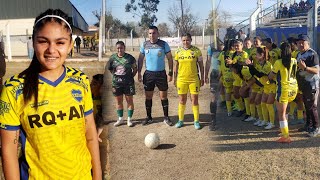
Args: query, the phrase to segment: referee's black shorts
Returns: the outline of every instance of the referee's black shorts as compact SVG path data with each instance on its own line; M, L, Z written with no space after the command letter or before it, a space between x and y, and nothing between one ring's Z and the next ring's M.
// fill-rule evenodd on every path
M168 89L167 75L165 70L161 71L150 71L146 70L143 76L143 82L145 91L154 91L156 85L159 90L160 91L167 91Z

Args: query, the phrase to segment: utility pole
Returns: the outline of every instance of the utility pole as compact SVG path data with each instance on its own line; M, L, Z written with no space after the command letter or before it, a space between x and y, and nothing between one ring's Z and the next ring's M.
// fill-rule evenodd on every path
M101 61L102 59L102 54L104 47L103 48L104 44L103 42L106 41L102 39L105 38L104 31L105 33L105 14L106 0L102 0L102 10L100 18L99 31L99 45L98 60Z
M181 26L180 30L181 29L183 33L184 31L184 29L182 28L184 24L184 20L183 22L184 18L183 6L183 2L182 1L184 0L180 0L181 8L181 23L180 28Z
M215 0L212 0L212 18L213 24L212 22L213 26L213 44L215 49L217 49L217 34L216 19L216 10L217 10L215 6L215 2L216 4Z

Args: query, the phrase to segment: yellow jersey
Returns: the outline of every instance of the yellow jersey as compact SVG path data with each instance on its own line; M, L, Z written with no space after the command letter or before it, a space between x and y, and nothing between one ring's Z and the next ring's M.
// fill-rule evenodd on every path
M266 75L263 75L265 76L259 77L255 76L258 81L264 86L271 84L269 80L268 75L271 71L272 70L272 66L271 62L267 61L266 60L265 64L261 65L260 63L257 63L255 67L257 70L258 71Z
M220 69L222 76L223 81L226 83L231 83L232 86L233 81L234 81L232 72L230 68L228 67L230 66L226 66L225 57L225 56L229 56L231 58L234 52L235 51L228 51L226 52L222 51L219 56L218 58L220 62Z
M248 66L243 66L241 70L242 79L246 81L249 81L253 76L251 74Z
M292 58L295 58L296 59L300 51L298 50L294 50L292 53Z
M232 64L238 63L243 65L247 59L249 59L248 53L245 51L243 51L239 53L235 52L234 53L232 56Z
M276 79L278 90L286 91L290 90L295 89L298 87L296 78L297 68L297 63L296 59L292 58L291 59L291 65L289 69L289 70L282 64L282 60L280 59L276 61L272 70L272 72L276 74Z
M35 104L33 97L26 105L24 102L23 93L24 79L20 78L16 75L6 80L1 96L0 121L2 130L20 130L20 136L22 143L22 150L23 154L20 160L20 172L22 179L61 179L65 180L76 179L91 179L91 156L87 146L85 117L93 112L93 105L89 80L87 76L79 70L65 66L65 72L54 82L51 81L39 75L38 96L38 104Z
M194 82L199 81L199 77L198 72L199 72L197 64L198 62L198 58L202 56L200 49L194 46L191 46L189 49L179 48L176 50L174 58L179 64L178 71L177 81L184 82Z
M273 65L275 61L279 59L281 56L281 50L278 48L274 48L268 52L269 56L269 60L271 63Z
M257 55L257 48L252 48L251 52L250 50L249 59L253 62L254 66L257 62L256 53ZM263 48L266 46L261 46L259 47Z

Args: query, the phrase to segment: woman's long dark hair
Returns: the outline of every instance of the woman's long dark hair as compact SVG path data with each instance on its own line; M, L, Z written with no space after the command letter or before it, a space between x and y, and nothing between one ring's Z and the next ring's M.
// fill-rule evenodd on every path
M268 53L269 55L268 50L266 47L257 47L257 53L261 54L265 54L264 55L266 62L269 58L269 57Z
M289 71L291 64L291 45L289 43L285 42L283 43L282 43L280 47L281 51L281 55L282 63L288 70Z
M34 55L30 64L29 67L19 74L19 78L24 78L23 95L24 99L24 103L26 104L34 97L35 104L34 104L37 109L38 101L38 94L39 74L41 69L41 65L39 61L36 56L35 52ZM42 13L35 19L35 23L33 28L33 32L32 37L34 43L35 41L35 37L38 32L43 28L46 23L51 22L55 22L60 24L64 26L70 33L70 42L72 38L72 35L71 30L67 24L62 20L58 18L52 17L48 17L43 19L38 22L37 21L41 18L47 15L55 15L60 17L64 19L68 22L68 15L61 10L59 9L49 9Z

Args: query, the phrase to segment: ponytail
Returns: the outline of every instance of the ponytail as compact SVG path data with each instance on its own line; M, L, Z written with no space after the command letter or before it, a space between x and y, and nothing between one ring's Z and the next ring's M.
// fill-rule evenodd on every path
M288 70L289 71L291 64L291 45L289 43L285 42L286 43L282 43L280 47L281 49L281 57L283 66L285 66Z

